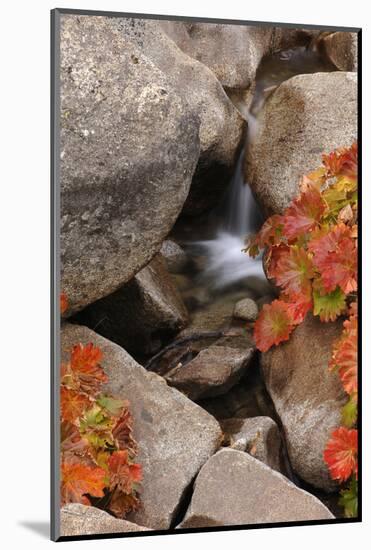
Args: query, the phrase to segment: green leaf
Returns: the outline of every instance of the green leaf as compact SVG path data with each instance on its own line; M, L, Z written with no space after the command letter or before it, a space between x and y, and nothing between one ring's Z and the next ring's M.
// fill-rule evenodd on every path
M335 290L327 294L323 294L317 289L313 291L313 301L314 305L313 310L314 315L319 315L321 321L326 322L330 321L334 321L337 317L345 311L346 307L345 295L343 291L338 287Z
M344 507L344 513L345 517L357 517L358 511L358 481L353 477L347 489L340 492L341 496L339 500L339 504Z
M342 424L349 428L353 427L356 423L357 419L357 404L354 400L350 399L348 403L343 407L342 412Z
M126 403L122 400L111 398L112 397L102 395L98 400L97 398L97 403L103 408L111 414L115 416L118 416L121 412Z

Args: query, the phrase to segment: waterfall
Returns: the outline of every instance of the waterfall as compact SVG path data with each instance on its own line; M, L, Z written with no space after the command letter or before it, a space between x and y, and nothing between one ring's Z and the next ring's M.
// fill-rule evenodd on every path
M214 239L202 241L195 243L206 255L206 265L203 275L214 289L222 288L252 276L265 279L262 265L261 258L253 259L243 252L246 236L257 231L261 224L259 209L252 194L250 187L244 180L243 171L244 158L247 145L254 135L256 128L256 119L250 114L248 118L249 124L245 145L241 151L229 189L226 197L224 211L219 229L217 231Z

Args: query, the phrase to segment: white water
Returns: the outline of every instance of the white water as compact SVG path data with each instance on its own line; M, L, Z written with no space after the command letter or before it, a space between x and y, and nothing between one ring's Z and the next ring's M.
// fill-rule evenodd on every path
M252 276L265 279L261 258L253 259L243 252L246 236L257 231L259 227L258 209L250 188L243 178L243 170L244 150L242 150L236 168L227 198L223 222L214 239L195 242L206 254L207 260L204 275L214 288L222 288ZM256 119L249 114L249 127L247 142L253 139L256 129Z

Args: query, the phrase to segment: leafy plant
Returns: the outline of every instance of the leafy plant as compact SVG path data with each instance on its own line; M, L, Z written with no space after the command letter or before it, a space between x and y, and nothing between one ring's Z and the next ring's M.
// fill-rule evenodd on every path
M263 352L289 339L291 333L310 311L323 322L335 321L340 316L347 315L342 335L334 346L329 368L337 372L349 399L342 412L343 425L333 432L324 452L324 458L332 478L350 484L341 493L340 503L345 507L345 516L353 516L357 514L357 374L357 235L357 164L358 160L357 143L350 147L338 149L323 157L323 165L317 170L303 177L300 183L300 193L282 214L269 217L257 235L249 239L246 250L253 257L265 248L264 264L268 278L273 280L280 292L278 299L263 307L253 329L257 348Z
M137 445L132 436L132 418L127 401L116 399L109 395L102 393L102 385L109 381L101 366L102 351L91 343L84 345L80 343L72 347L69 362L61 365L61 402L60 406L61 418L61 505L76 502L100 507L108 510L118 517L122 517L130 511L138 509L140 504L138 493L139 484L142 478L141 466L135 462L137 451Z

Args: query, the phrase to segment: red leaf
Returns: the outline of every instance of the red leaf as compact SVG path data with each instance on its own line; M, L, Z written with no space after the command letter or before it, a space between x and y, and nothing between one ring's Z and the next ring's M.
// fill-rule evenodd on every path
M259 317L255 323L254 334L256 344L259 350L265 352L273 345L277 345L281 342L287 340L295 325L288 304L280 300L276 300L269 304L265 304L263 307Z
M136 443L132 436L132 417L130 412L128 408L125 408L120 415L112 431L114 437L120 450L128 450L130 454L135 454L137 449Z
M328 172L329 176L337 177L338 176L345 176L353 179L357 179L358 153L358 147L356 141L350 148L340 148L327 155L323 155L323 163Z
M71 369L74 374L78 378L81 389L91 394L95 394L99 392L102 385L108 381L108 378L99 364L102 358L102 353L99 347L95 347L91 342L85 346L81 343L74 346L71 355Z
M61 415L64 420L74 423L81 417L86 408L91 407L91 402L88 396L84 394L74 390L68 388L64 386L61 386L60 398L61 400L60 405L61 411Z
M293 320L293 324L296 325L302 323L306 315L312 308L312 301L310 297L300 296L293 302L288 302L287 304L289 313Z
M311 288L311 280L314 276L314 273L311 260L305 250L296 246L291 246L282 251L277 259L269 270L269 277L274 277L276 284L281 287L284 293L293 301L299 300L303 301L303 297L306 303L310 302Z
M349 429L342 427L340 427L332 433L331 437L324 451L324 459L329 468L331 477L341 482L346 481L354 472L357 477L358 471L357 459L358 447L358 433L356 429Z
M284 225L283 232L286 237L290 240L294 239L300 235L307 233L311 230L316 227L325 210L326 206L318 189L311 187L292 202L292 203L285 211L283 219Z
M345 391L350 395L355 395L358 390L357 368L358 364L357 345L357 335L358 331L357 324L357 318L353 315L350 319L344 322L344 331L340 339L335 343L332 358L330 364L330 369L338 369L339 376L343 384Z
M79 463L68 463L64 462L61 466L61 497L62 505L70 503L81 503L86 505L90 505L90 501L85 495L89 494L93 497L104 497L105 477L106 473L102 468L89 466Z
M65 293L61 293L60 298L60 310L61 314L65 313L65 312L68 308L68 302L67 297Z
M351 228L343 224L339 224L325 235L309 242L308 247L310 251L314 254L313 263L320 272L323 286L326 292L334 291L338 285L346 295L347 294L357 289L357 250L355 242L351 237Z

